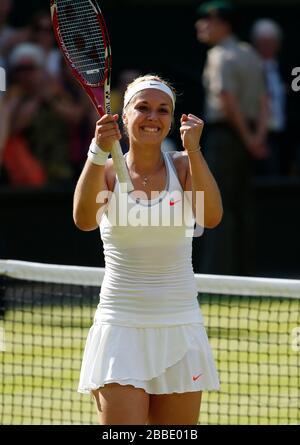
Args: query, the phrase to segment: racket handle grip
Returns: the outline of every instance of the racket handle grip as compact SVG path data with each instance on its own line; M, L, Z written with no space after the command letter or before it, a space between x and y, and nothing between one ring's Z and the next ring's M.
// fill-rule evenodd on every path
M119 181L122 192L126 192L131 193L134 189L125 161L120 144L117 140L113 145L111 152L115 170Z

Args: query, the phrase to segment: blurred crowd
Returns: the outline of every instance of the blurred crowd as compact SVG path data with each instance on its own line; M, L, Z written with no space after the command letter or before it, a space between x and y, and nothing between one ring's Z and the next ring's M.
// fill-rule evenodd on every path
M13 6L13 0L0 0L0 65L7 71L7 87L5 92L0 92L0 184L42 186L46 184L62 185L75 181L86 159L87 148L94 131L94 127L97 116L90 102L76 82L62 59L54 40L49 10L36 12L29 23L24 28L14 28L10 23L10 13ZM263 142L265 146L265 155L255 161L255 174L261 176L286 176L299 174L300 142L290 130L287 109L287 96L290 88L284 80L281 72L280 51L283 39L283 33L279 24L269 19L262 19L254 23L249 40L259 55L264 71L268 102L267 134ZM135 70L126 70L120 74L119 82L112 94L112 108L114 112L120 112L122 108L122 96L126 86L139 72ZM177 149L173 141L168 138L163 149L168 150ZM122 149L127 150L125 138Z
M49 11L42 11L35 13L30 24L20 30L10 26L9 19L12 0L0 0L0 65L7 70L7 90L0 96L0 159L1 173L0 180L1 184L40 186L51 184L63 186L71 182L78 176L86 157L86 153L97 117L90 102L73 79L55 44Z

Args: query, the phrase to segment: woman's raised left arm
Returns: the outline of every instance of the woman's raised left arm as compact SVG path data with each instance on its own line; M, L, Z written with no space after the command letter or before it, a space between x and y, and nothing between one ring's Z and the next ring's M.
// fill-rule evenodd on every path
M199 118L191 114L187 115L183 114L181 120L181 125L180 129L181 137L188 159L187 166L187 172L185 188L186 191L192 191L193 201L193 210L197 223L207 228L215 228L221 221L223 213L223 209L221 195L217 183L206 162L202 153L200 145L200 140L204 126L204 122ZM204 206L200 204L203 194L198 192L204 192ZM204 215L201 214L201 208L204 208Z

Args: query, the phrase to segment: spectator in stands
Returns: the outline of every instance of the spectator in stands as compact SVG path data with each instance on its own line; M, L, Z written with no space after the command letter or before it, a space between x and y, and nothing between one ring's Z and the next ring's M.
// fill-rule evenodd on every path
M50 14L49 15L49 11L38 11L34 16L32 21L31 30L31 38L33 42L39 45L43 49L45 58L45 66L46 70L50 75L55 76L59 76L61 71L61 54L57 47L55 47L55 41Z
M69 146L69 124L72 119L72 106L59 84L50 82L44 70L45 59L43 50L37 45L25 43L16 47L10 55L9 62L10 87L3 99L3 107L9 110L7 118L6 139L3 143L3 163L9 177L9 182L14 184L27 183L33 184L56 183L64 183L72 179L73 175L70 163ZM27 166L26 172L21 172L18 164L20 154L26 152ZM38 172L37 177L31 178L32 171ZM27 174L27 177L20 180L20 173Z
M286 89L280 67L279 57L282 41L282 32L278 24L270 19L260 19L254 23L251 34L252 40L256 48L262 59L267 87L269 112L268 127L268 135L267 142L269 149L269 155L267 159L258 163L258 174L279 175L286 174L288 169L288 160L290 154L286 145Z
M253 159L260 159L268 156L265 143L267 114L265 85L261 63L255 51L247 44L239 41L234 34L236 13L230 2L220 1L213 1L202 4L197 11L196 31L198 40L210 46L203 76L205 92L205 123L203 148L206 153L206 159L219 185L223 199L224 215L222 223L213 231L206 231L203 238L203 263L200 267L201 272L224 274L252 274L251 253L253 242L251 232L251 225L253 210L251 204L251 183Z
M90 100L74 78L69 68L63 59L61 59L61 65L59 81L61 89L65 92L64 110L66 115L64 118L68 120L70 129L70 135L69 142L71 162L74 173L76 179L79 176L86 161L87 151L87 147L94 132L94 122L99 118L98 114Z

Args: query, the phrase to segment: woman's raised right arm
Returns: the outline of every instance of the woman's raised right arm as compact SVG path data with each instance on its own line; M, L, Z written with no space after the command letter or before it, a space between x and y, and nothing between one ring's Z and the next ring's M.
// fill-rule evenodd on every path
M73 204L73 218L76 225L80 230L89 231L96 229L98 227L97 218L97 213L102 204L96 202L97 197L100 192L106 190L107 188L105 177L105 166L99 166L94 164L89 160L87 160L79 179L75 189Z
M99 210L105 203L97 202L97 197L100 192L108 191L108 187L105 173L106 169L105 165L95 165L91 159L87 159L86 163L80 176L75 189L73 204L73 218L76 226L83 231L90 231L98 228L97 215ZM114 141L121 139L120 131L117 123L118 115L105 115L97 122L95 134L95 142L102 151L109 153ZM106 161L107 164L112 161Z

